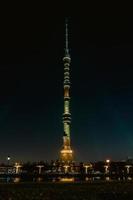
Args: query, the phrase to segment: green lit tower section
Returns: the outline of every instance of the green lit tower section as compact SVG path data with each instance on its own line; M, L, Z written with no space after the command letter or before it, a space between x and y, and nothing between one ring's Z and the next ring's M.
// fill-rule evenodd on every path
M60 158L62 162L68 163L72 161L73 159L73 151L71 150L70 141L70 131L71 121L70 104L70 68L71 58L69 53L68 42L68 25L66 21L65 39L65 54L63 58L64 66L64 105L63 122L64 133L63 138L63 146L61 151L60 152Z

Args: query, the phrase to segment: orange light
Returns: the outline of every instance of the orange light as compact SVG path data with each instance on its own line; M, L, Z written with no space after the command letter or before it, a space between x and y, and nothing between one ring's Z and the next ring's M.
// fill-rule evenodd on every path
M61 177L60 182L74 182L74 178L62 178Z
M61 150L61 153L64 154L72 153L74 151L70 150Z

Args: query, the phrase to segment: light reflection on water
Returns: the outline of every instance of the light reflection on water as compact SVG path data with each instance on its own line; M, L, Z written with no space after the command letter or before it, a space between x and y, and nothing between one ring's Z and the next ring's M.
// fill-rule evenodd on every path
M60 182L75 182L75 179L74 178L70 178L64 177L66 178L62 178L61 177Z
M110 177L106 177L106 181L109 181L110 179Z
M40 177L38 177L37 180L37 182L42 182L44 180Z
M25 180L19 177L14 177L16 178L13 178L11 182L18 183L22 181L23 181L27 182L31 180ZM37 178L33 178L31 182L43 182L43 178L39 177Z
M91 181L93 179L88 177L87 177L86 176L85 181Z
M15 177L13 181L15 183L19 183L20 181L20 177Z
M128 177L119 178L121 177L119 177L115 179L111 179L109 176L102 178L98 176L96 177L87 177L87 176L82 179L73 177L66 177L68 176L62 177L55 177L48 179L43 178L45 177L40 177L26 178L26 179L22 177L18 176L16 177L0 177L0 183L12 183L29 182L38 182L36 183L45 182L65 182L63 183L68 182L78 182L82 181L86 182L101 181L111 181L113 180L122 181L120 180L125 181L132 181L133 179L133 178L128 176Z

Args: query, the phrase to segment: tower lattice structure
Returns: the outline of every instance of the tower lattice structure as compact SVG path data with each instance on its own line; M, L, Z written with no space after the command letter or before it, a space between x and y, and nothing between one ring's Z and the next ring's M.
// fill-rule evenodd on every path
M68 42L68 25L66 21L65 38L65 54L63 58L64 68L64 105L63 122L64 133L63 136L63 146L60 152L60 160L63 162L68 163L72 161L73 161L73 152L71 148L70 137L70 131L71 121L70 104L70 68L71 58L69 53Z

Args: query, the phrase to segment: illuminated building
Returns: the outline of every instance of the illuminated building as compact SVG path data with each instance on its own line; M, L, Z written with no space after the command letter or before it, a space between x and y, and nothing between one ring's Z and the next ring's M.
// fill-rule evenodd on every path
M68 42L68 25L66 21L65 44L65 54L63 58L64 66L64 105L63 122L64 133L63 138L63 146L61 151L60 152L60 160L63 162L68 163L72 161L73 159L73 152L70 145L70 129L71 121L70 104L70 93L69 95L70 89L70 68L71 58L69 53Z

